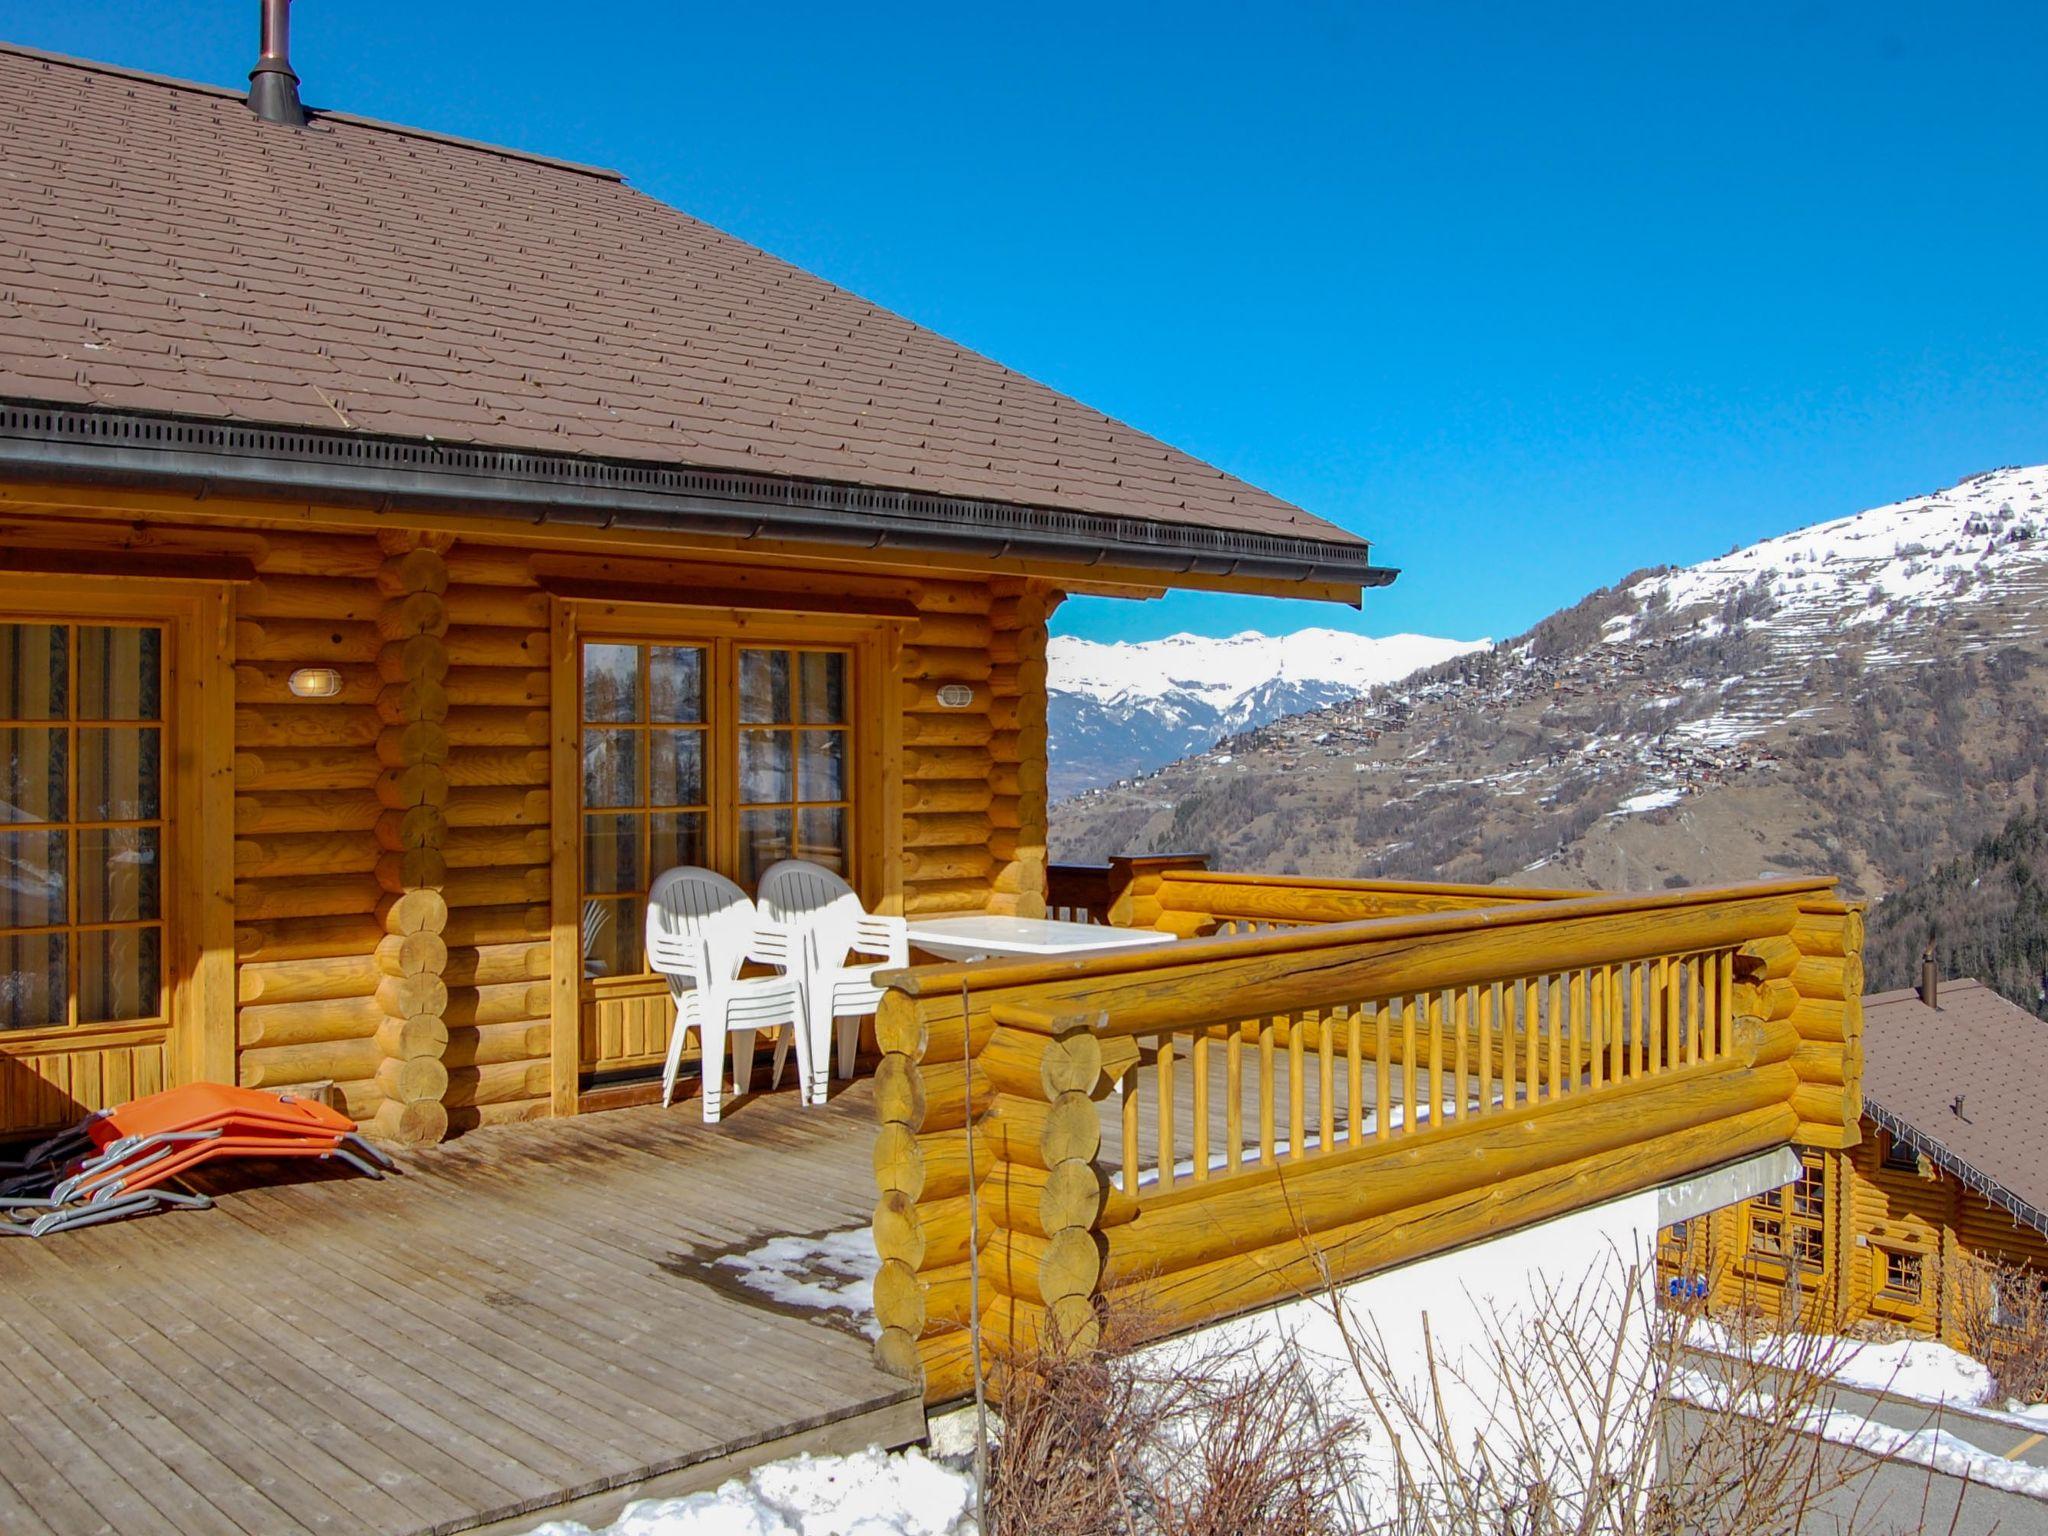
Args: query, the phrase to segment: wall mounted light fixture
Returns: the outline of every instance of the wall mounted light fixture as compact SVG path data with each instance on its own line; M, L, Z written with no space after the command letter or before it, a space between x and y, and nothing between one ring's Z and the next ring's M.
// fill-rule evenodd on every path
M962 709L970 707L974 700L973 688L965 684L954 683L941 686L936 693L936 700L943 709Z
M302 698L329 698L340 694L343 682L340 672L331 668L302 668L292 672L288 679L288 688L294 696Z

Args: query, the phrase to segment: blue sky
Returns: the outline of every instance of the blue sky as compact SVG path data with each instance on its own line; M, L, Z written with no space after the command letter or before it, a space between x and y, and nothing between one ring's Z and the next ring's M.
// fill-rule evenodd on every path
M1369 536L1404 576L1360 611L1252 598L1069 603L1060 627L1105 639L1305 625L1502 636L1638 566L1719 554L1738 542L2048 455L2048 5L1897 4L1157 6L752 6L499 0L297 0L293 51L308 101L619 167L640 187ZM178 75L239 85L253 57L257 0L0 0L0 37Z

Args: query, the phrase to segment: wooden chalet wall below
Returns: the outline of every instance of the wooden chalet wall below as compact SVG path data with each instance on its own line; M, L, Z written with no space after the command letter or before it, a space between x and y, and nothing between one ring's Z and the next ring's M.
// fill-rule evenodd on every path
M550 1114L575 1064L555 1062L556 963L553 867L581 847L575 831L552 826L556 696L551 630L562 593L623 593L641 610L701 611L743 624L752 604L800 626L811 602L837 618L872 611L883 686L859 702L859 751L872 757L873 802L856 806L861 882L874 906L912 914L981 910L1042 912L1045 869L1045 621L1059 595L1041 582L922 578L713 554L689 561L627 557L366 526L359 532L130 520L14 514L0 517L0 534L52 567L190 579L197 560L223 571L233 683L233 1041L191 1056L263 1088L331 1082L346 1110L387 1140L422 1143L475 1125ZM17 1098L37 1110L0 1130L29 1132L101 1105L57 1094ZM295 697L288 680L300 668L333 668L341 682L331 697Z

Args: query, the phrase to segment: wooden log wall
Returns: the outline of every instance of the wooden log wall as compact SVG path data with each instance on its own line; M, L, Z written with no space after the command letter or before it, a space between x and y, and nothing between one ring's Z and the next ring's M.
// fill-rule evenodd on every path
M992 610L990 698L992 778L990 851L992 858L990 912L1040 918L1046 913L1048 724L1047 719L1047 624L1061 595L1037 583L1006 582L997 584Z

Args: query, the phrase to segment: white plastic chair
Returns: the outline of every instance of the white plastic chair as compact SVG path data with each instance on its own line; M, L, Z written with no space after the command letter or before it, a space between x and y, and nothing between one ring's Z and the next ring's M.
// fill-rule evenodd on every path
M755 905L735 883L708 869L687 866L668 869L655 880L648 896L645 947L650 965L669 980L676 1011L663 1074L663 1105L670 1104L687 1029L699 1030L705 1122L719 1121L729 1041L735 1094L746 1093L751 1081L755 1031L778 1028L772 1082L779 1082L792 1038L797 1046L800 1078L809 1075L810 1046L800 1025L805 1013L801 977L788 968L781 974L741 979L739 972L748 959L785 966L788 956L783 935L761 933Z
M834 1020L838 1020L838 1073L843 1079L852 1076L858 1040L858 1019L875 1014L883 991L872 979L879 970L908 965L907 926L902 918L867 914L854 890L839 875L805 860L784 860L773 865L760 877L759 904L767 928L788 930L795 967L801 976L808 1014L810 1075L805 1078L806 1098L815 1103L826 1102ZM849 963L850 953L877 957L877 963Z

